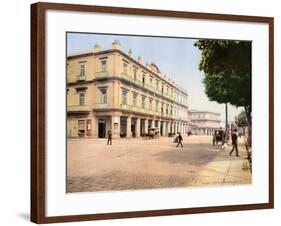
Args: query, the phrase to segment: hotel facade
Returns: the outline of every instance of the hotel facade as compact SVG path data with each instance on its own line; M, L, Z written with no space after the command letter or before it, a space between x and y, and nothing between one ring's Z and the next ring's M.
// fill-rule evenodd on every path
M67 137L106 138L107 131L111 130L113 138L128 137L139 137L147 133L149 129L153 127L158 129L161 136L167 136L178 132L187 133L188 129L188 95L186 91L175 84L175 82L163 76L155 63L143 64L139 56L136 60L132 56L132 50L126 53L121 50L121 45L117 40L112 43L111 49L103 50L96 44L93 50L88 52L67 56Z
M220 114L218 113L206 111L190 110L189 111L189 117L190 121L189 126L191 133L197 135L213 135L215 129L219 129L221 126L221 121Z

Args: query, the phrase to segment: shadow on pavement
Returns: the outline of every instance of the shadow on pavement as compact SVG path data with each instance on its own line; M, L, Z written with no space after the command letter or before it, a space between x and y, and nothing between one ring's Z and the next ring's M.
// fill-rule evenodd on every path
M158 156L158 160L170 163L185 163L190 165L199 166L204 165L208 163L214 159L216 157L221 154L222 150L218 147L209 145L210 144L184 144L183 148L179 147L175 149L163 151L156 154L154 154L154 156ZM222 157L221 160L225 160L225 157ZM223 152L227 152L228 153L225 149Z

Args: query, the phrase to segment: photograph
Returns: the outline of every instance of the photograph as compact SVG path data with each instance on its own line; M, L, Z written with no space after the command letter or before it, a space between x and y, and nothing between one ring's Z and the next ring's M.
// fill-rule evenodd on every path
M65 62L66 72L65 92L66 104L66 193L87 192L102 192L147 189L172 189L176 188L193 189L203 187L243 186L252 184L252 40L201 39L197 37L176 37L123 34L92 33L70 31L66 33L66 58Z

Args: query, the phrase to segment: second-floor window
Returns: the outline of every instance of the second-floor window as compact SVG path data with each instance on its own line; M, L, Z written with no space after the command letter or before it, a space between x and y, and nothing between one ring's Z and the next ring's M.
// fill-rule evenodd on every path
M151 97L149 100L149 110L152 110L152 105L153 99Z
M128 64L127 63L123 63L123 73L126 74L128 73Z
M134 81L138 80L137 79L137 69L134 69L133 72Z
M159 82L160 81L156 80L156 90L159 90Z
M168 116L169 105L167 105L166 108L166 113Z
M133 94L132 106L136 107L137 105L137 95L138 94L134 93Z
M85 93L84 92L80 92L79 95L79 105L82 106L85 104Z
M107 71L107 61L106 60L102 60L101 63L101 71L103 72Z
M143 110L145 107L145 103L146 97L142 96L142 106Z
M85 76L85 66L86 65L82 64L80 66L80 74L81 78L83 76Z
M103 104L107 103L107 89L103 88L101 89L100 90L100 103L104 103Z
M126 105L127 103L127 95L128 91L124 89L122 89L122 100L121 101L123 105Z
M158 112L158 107L159 103L160 102L156 101L156 106L155 104L156 108L155 106L155 111Z
M152 88L153 84L153 79L154 78L150 77L150 85Z

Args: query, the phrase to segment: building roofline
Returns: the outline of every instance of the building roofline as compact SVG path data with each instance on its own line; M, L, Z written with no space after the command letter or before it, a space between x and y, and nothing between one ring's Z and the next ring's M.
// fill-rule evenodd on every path
M206 110L207 111L203 110L199 110L191 109L187 111L190 113L209 113L213 114L220 115L220 113L208 111Z
M127 54L120 50L116 49L107 49L109 50L104 50L96 52L87 52L70 55L67 56L67 60L69 60L86 57L97 55L107 54L108 53L112 53L116 52L124 56L136 64L143 69L144 69L150 73L157 77L161 80L167 83L174 88L188 96L188 95L187 91L186 91L181 88L177 87L177 85L172 83L159 75L151 70ZM153 63L158 69L160 73L160 71L159 68Z

